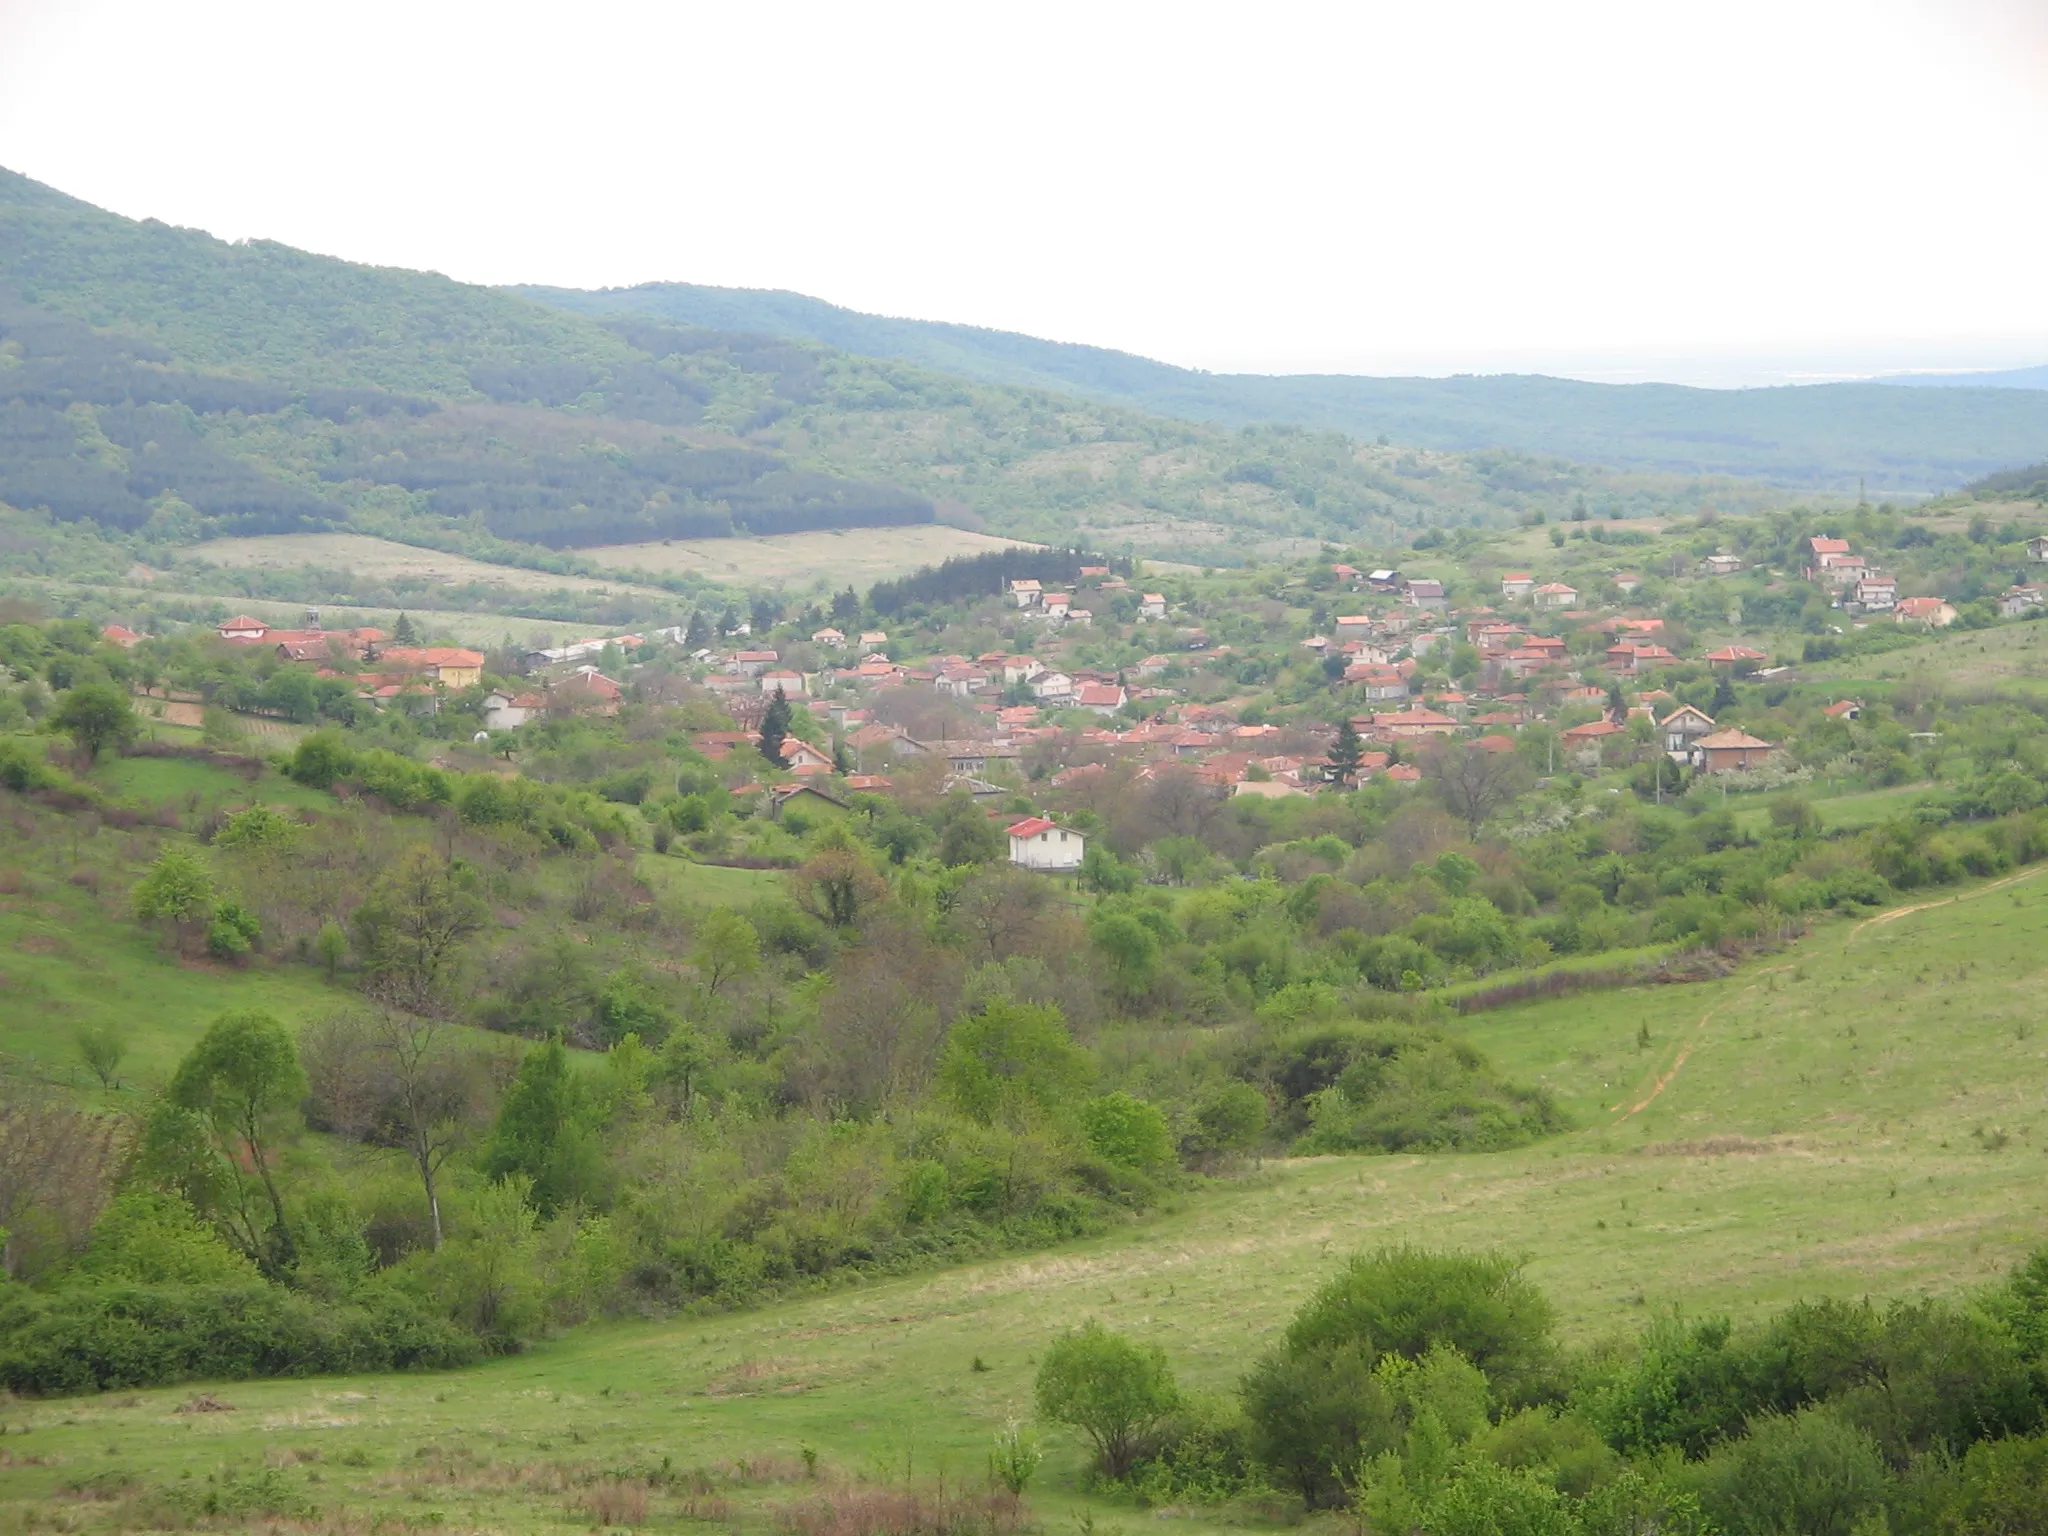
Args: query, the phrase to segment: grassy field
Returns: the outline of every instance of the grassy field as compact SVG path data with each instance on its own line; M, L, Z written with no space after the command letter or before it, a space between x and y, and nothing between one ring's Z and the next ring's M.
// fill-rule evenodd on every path
M1827 831L1857 830L1909 812L1920 799L1938 791L1936 784L1923 782L1881 789L1808 799ZM1772 802L1784 797L1775 795L1734 803L1734 820L1745 832L1758 833L1768 824ZM1825 785L1816 786L1824 795Z
M656 893L691 906L740 905L781 890L782 872L774 869L760 870L693 863L681 857L656 855L650 852L640 855L635 871Z
M1875 656L1801 667L1799 675L1806 680L1840 683L1845 693L1852 693L1856 682L1891 683L1925 683L1949 692L1995 687L2032 693L2048 691L2048 623L2018 623L1983 630L1945 634L1914 647Z
M357 1520L523 1531L597 1525L582 1485L612 1470L707 1469L699 1490L656 1489L653 1519L754 1517L809 1495L801 1455L812 1447L823 1475L977 1481L991 1432L1028 1408L1034 1356L1056 1331L1087 1315L1165 1344L1188 1385L1224 1391L1343 1253L1388 1239L1521 1249L1577 1340L1630 1330L1663 1305L1749 1316L1798 1296L1948 1292L1989 1278L2048 1235L2048 1038L2036 1033L2048 916L2048 878L2025 875L1854 923L1836 918L1797 946L1711 983L1582 996L1476 1016L1469 1033L1513 1076L1550 1087L1578 1128L1514 1154L1283 1161L1183 1197L1179 1208L1112 1235L1056 1250L786 1301L753 1313L585 1328L519 1358L449 1375L237 1384L220 1388L233 1413L178 1414L192 1387L73 1401L9 1404L0 1496L15 1517L88 1480L153 1489L270 1464L277 1487L322 1508L346 1505ZM1078 1516L1127 1517L1078 1493L1082 1448L1056 1435L1038 1496L1040 1526L1063 1529ZM120 1505L73 1504L86 1524ZM1197 1513L1180 1525L1221 1529Z
M981 534L936 523L919 526L838 530L730 539L680 540L593 547L578 552L610 568L668 573L691 571L737 586L803 589L818 583L837 590L849 584L863 591L874 584L956 556L973 555L1004 548L1031 547L1018 540Z
M478 583L510 593L545 593L554 591L630 595L665 602L678 600L664 589L494 564L444 552L353 533L303 533L213 540L190 547L184 554L230 569L295 569L308 565L346 569L366 581L411 577L453 585Z

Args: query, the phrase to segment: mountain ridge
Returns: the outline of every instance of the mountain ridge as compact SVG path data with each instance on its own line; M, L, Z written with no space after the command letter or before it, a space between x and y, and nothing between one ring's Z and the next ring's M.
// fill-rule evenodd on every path
M1791 488L1930 494L1950 490L1999 469L2035 460L2048 450L2048 396L2006 388L1957 386L1938 395L1901 391L1893 380L1711 391L1684 385L1595 383L1537 374L1460 375L1445 379L1334 374L1216 374L1080 343L1055 342L983 327L871 315L791 292L654 283L599 291L516 285L508 291L585 315L643 314L678 323L759 331L1022 387L1057 389L1162 415L1235 427L1275 422L1453 452L1507 450L1658 473L1744 476Z

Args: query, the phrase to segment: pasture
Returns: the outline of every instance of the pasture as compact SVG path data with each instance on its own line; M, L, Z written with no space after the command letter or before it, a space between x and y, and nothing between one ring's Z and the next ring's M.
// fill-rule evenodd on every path
M349 1528L582 1529L613 1522L619 1473L655 1523L708 1519L759 1528L816 1493L815 1476L978 1486L992 1433L1028 1410L1036 1354L1057 1331L1087 1316L1164 1344L1187 1386L1224 1392L1341 1256L1362 1246L1402 1240L1521 1250L1577 1341L1629 1333L1662 1307L1749 1317L1798 1296L1952 1292L1992 1277L2048 1235L2048 1037L2039 1033L2048 880L2030 872L1858 920L1832 918L1798 945L1706 983L1594 993L1478 1014L1465 1027L1509 1075L1555 1092L1576 1129L1510 1154L1284 1160L1191 1190L1167 1213L1061 1249L790 1298L754 1312L585 1327L518 1357L451 1374L221 1385L228 1412L180 1413L195 1387L6 1406L0 1506L17 1520L58 1501L75 1528L116 1528L149 1518L151 1490L255 1489L277 1509L345 1514ZM1083 1447L1056 1432L1034 1496L1041 1528L1142 1517L1082 1492ZM1177 1529L1224 1529L1218 1517L1180 1510Z
M1037 547L1023 541L972 532L941 524L853 529L723 539L677 540L592 547L577 552L612 569L663 573L693 572L729 585L798 591L816 587L836 591L850 585L863 592L878 581L898 577L956 556L976 555L1000 549Z

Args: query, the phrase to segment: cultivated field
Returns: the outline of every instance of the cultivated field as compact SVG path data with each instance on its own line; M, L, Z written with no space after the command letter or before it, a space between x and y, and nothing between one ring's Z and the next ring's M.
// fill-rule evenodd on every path
M785 1302L751 1313L586 1328L517 1358L454 1374L226 1384L227 1413L177 1413L195 1387L5 1406L9 1457L0 1463L0 1521L79 1489L170 1488L193 1479L266 1476L276 1497L373 1521L529 1532L616 1523L597 1503L607 1473L673 1473L651 1493L653 1521L695 1517L754 1524L811 1494L803 1455L814 1454L819 1474L979 1484L990 1434L1028 1408L1035 1355L1056 1331L1087 1315L1164 1344L1188 1385L1224 1392L1343 1253L1392 1239L1522 1250L1577 1340L1631 1331L1662 1306L1749 1316L1797 1296L1949 1292L1989 1278L2047 1235L2048 1037L2037 1033L2048 903L2046 870L1857 921L1834 919L1798 946L1707 984L1594 994L1476 1016L1469 1032L1511 1076L1551 1087L1578 1129L1514 1154L1283 1161L1186 1196L1176 1210L1100 1240ZM1044 1530L1119 1514L1079 1493L1082 1447L1056 1434L1037 1498ZM35 896L0 908L8 970L51 929ZM167 966L131 944L119 958L142 993ZM317 1001L294 984L261 1001L298 1018ZM86 1529L106 1506L74 1494L67 1506ZM1183 1512L1176 1529L1224 1529L1209 1517Z
M864 591L878 581L897 577L955 556L979 554L1003 548L1032 547L1022 541L977 533L938 524L841 530L744 538L666 541L593 547L577 552L609 568L664 573L691 571L730 585L798 590L818 585L837 590L849 585Z
M293 569L310 566L344 569L365 581L413 578L454 586L478 584L520 594L568 591L580 593L636 596L672 603L679 599L660 588L500 565L365 535L348 533L306 533L212 540L191 547L182 553L230 569Z

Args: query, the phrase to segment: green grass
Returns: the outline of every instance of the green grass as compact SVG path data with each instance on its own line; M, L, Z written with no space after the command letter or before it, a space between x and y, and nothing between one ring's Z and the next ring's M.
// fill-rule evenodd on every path
M1578 1341L1629 1331L1664 1305L1750 1317L1799 1296L1948 1292L1990 1279L2048 1233L2048 1037L2034 1031L2048 965L2048 878L2033 875L1945 894L1862 922L1832 919L1797 946L1706 984L1583 995L1476 1016L1468 1032L1510 1076L1551 1088L1577 1129L1513 1154L1286 1161L1187 1195L1177 1209L1109 1236L1045 1252L788 1301L752 1313L584 1328L519 1358L442 1376L228 1384L233 1414L175 1415L193 1388L10 1406L0 1495L17 1515L74 1479L106 1471L155 1486L303 1448L322 1457L279 1474L324 1506L347 1505L358 1515L522 1531L589 1526L569 1493L506 1482L512 1466L552 1480L631 1465L713 1466L742 1456L795 1459L810 1444L828 1471L978 1479L990 1433L1028 1408L1034 1356L1058 1330L1088 1315L1165 1345L1188 1385L1224 1391L1345 1252L1386 1240L1519 1249ZM1040 1526L1061 1529L1082 1509L1080 1447L1056 1435L1040 1493ZM728 1490L743 1516L804 1490L772 1483Z
M1827 831L1858 830L1909 812L1921 798L1938 794L1939 786L1925 782L1816 798L1810 790L1806 795ZM1735 822L1746 832L1759 833L1768 825L1771 805L1785 796L1774 795L1768 798L1745 799L1734 811Z
M779 894L783 888L783 871L773 869L759 870L693 863L684 857L649 853L642 853L636 865L637 874L658 894L694 906L741 906L767 895Z
M336 804L331 796L267 770L253 782L226 768L199 759L132 757L103 759L90 773L90 780L119 800L146 805L169 805L181 811L210 810L222 806L237 807L257 801L281 809L331 812Z
M2048 692L2048 623L2007 623L1983 630L1944 633L1912 648L1802 667L1799 674L1809 681L1827 681L1844 696L1855 696L1857 683L1884 685L1903 681L1936 685L1949 693L1991 688L2028 693Z

